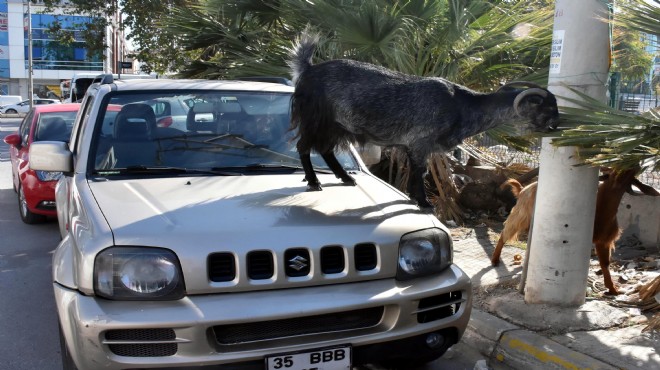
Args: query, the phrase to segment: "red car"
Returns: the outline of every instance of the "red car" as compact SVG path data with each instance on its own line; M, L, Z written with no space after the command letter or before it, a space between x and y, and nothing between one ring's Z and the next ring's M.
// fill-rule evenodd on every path
M55 184L62 174L58 172L34 171L29 167L29 147L33 141L61 141L68 142L75 117L80 107L78 103L58 104L36 106L30 110L22 122L17 132L4 137L4 142L10 145L10 152L14 190L18 193L18 199L20 215L23 222L30 224L46 221L47 216L56 216L55 195Z

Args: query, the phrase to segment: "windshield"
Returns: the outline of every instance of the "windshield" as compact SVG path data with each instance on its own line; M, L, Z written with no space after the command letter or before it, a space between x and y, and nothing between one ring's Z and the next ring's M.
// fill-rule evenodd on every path
M170 170L174 174L189 171L238 171L243 170L258 174L267 169L297 171L301 166L294 139L295 133L289 131L290 93L206 91L181 93L156 92L148 93L115 93L103 109L99 118L103 123L97 134L94 158L94 172L108 175L123 174L132 170L144 174L150 170ZM336 153L340 163L348 170L357 170L357 163L348 152ZM330 170L321 157L313 153L312 160L316 170Z

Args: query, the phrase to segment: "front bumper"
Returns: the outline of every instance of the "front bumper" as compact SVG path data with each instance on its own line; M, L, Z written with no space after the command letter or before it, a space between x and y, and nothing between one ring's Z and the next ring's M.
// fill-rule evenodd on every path
M453 342L459 340L467 325L471 311L472 297L470 280L459 267L453 265L439 275L403 282L388 279L355 283L281 290L192 296L176 301L154 302L111 301L83 295L54 283L55 296L61 325L71 355L80 369L116 369L201 366L231 364L260 367L267 355L308 350L350 344L354 347L353 364L386 361L394 351L378 350L394 342L412 344L423 342L424 333L440 332ZM314 323L326 323L335 318L349 326L321 325L314 329ZM362 313L373 316L374 312L379 316L375 318L357 318Z
M46 181L44 182L39 180L33 171L23 179L23 183L25 196L28 208L33 213L48 216L56 216L55 197L55 191L56 181Z

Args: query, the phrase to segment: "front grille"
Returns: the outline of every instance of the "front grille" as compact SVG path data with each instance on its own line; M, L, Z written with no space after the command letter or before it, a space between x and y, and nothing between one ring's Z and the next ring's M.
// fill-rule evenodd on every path
M207 264L209 279L214 282L225 282L234 280L236 276L236 268L234 256L230 253L214 253L208 256Z
M234 281L242 265L250 280L263 280L273 278L276 270L275 263L282 264L277 270L282 271L288 277L300 277L309 276L315 270L317 275L342 273L349 267L355 271L369 271L378 268L379 254L377 246L372 243L359 243L352 249L336 245L325 246L321 248L318 262L314 260L315 256L310 248L292 248L285 250L283 254L276 254L268 250L258 250L250 251L244 259L229 252L219 252L210 254L207 259L207 270L209 280L213 282L225 282ZM348 266L348 255L353 254L352 266Z
M459 310L461 305L465 301L460 291L457 291L427 298L420 300L416 314L418 323L425 323L442 319L453 315Z
M321 271L325 274L332 274L339 273L343 271L345 267L344 252L342 247L338 246L329 246L321 248Z
M172 356L176 354L178 347L176 343L161 343L159 344L110 344L109 347L111 352L119 356L130 357L161 357Z
M384 307L370 308L336 313L321 315L279 320L255 322L217 326L212 329L219 345L229 345L266 340L277 339L295 336L361 329L373 327L380 323L384 312Z
M287 276L294 277L298 277L305 276L309 274L311 269L311 260L309 251L305 249L301 248L296 248L285 251L284 258L285 271Z
M248 277L253 280L258 280L269 279L273 276L274 272L274 267L273 256L271 252L267 251L253 251L247 254L247 269Z
M356 270L361 271L368 271L376 268L377 264L377 256L376 245L368 243L356 245L355 250L355 266Z
M121 330L110 330L105 333L105 342L113 353L119 356L132 357L155 357L172 356L176 354L178 347L174 330L170 329L123 329Z

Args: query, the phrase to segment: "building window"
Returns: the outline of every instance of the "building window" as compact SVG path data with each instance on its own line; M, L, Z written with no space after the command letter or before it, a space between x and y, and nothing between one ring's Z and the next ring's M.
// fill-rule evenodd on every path
M100 57L91 55L87 52L82 33L83 24L90 22L90 17L41 14L32 14L32 56L34 69L71 70L84 70L103 71L103 63ZM69 31L72 37L72 41L66 44L55 40L53 35L49 32L49 28L55 21L59 22L62 30ZM26 66L28 57L28 36L26 27L24 33ZM23 16L27 19L27 13Z

